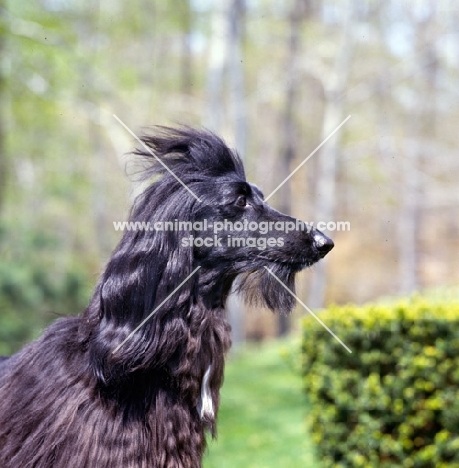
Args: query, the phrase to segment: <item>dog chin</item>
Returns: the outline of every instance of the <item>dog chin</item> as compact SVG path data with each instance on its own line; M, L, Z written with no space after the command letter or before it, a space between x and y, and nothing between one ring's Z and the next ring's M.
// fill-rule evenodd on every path
M320 261L322 257L318 256L317 257L311 258L289 263L289 268L292 272L296 273L311 267Z

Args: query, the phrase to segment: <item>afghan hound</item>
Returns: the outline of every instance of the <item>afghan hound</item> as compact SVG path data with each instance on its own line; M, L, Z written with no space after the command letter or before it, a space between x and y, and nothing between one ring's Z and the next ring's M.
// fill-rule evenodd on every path
M243 165L237 153L229 149L221 139L209 131L182 127L175 129L159 127L151 134L142 137L142 146L133 152L143 161L144 176L152 182L134 202L128 224L99 281L88 306L79 316L61 318L46 329L41 337L14 355L0 361L0 467L8 468L200 468L206 445L206 432L214 434L226 353L231 345L230 328L225 316L225 302L234 282L245 301L285 314L293 309L294 274L324 257L333 248L333 242L319 231L275 210L266 203L260 189L246 181Z

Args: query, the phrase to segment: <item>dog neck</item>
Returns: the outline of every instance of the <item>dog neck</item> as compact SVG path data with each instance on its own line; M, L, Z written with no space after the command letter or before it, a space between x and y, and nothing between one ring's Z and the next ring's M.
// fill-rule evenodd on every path
M202 267L199 280L199 293L202 299L204 307L208 309L224 309L229 295L231 291L236 275L224 272L216 278L215 276L215 272Z

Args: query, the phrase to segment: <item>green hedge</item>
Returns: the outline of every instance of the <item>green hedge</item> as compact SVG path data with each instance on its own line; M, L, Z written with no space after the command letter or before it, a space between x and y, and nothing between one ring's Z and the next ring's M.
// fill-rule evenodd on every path
M321 319L352 351L351 355L319 324L311 317L304 319L302 351L305 389L313 407L308 419L324 467L386 467L459 468L459 303L444 303L417 299L389 305L380 305L333 307L320 314Z

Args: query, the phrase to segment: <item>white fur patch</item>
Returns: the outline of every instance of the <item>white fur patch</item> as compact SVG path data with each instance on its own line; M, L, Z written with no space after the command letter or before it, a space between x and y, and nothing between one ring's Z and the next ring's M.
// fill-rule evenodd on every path
M200 400L198 406L198 411L200 415L201 419L214 419L215 416L214 411L212 397L209 385L209 379L212 367L211 364L207 369L203 377L201 388L201 393Z

